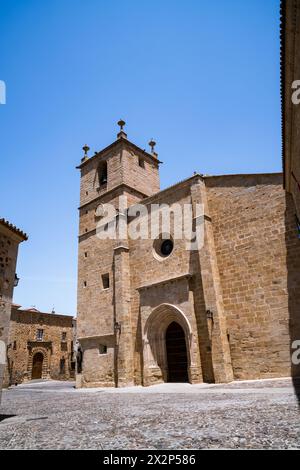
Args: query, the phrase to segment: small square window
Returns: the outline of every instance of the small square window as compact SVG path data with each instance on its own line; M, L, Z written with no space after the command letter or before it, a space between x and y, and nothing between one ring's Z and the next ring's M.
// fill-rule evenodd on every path
M38 329L36 335L37 342L38 341L42 341L43 339L44 330L42 329Z
M102 281L103 289L109 289L110 285L110 283L109 274L106 274L102 275Z
M99 354L102 355L107 354L107 346L102 344L100 344L99 347Z

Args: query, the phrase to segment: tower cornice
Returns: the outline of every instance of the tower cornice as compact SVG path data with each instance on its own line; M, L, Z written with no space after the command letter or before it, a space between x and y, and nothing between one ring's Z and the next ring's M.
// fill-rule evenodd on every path
M162 163L157 157L150 153L146 152L146 150L142 149L132 142L128 140L128 139L121 136L115 141L111 144L100 151L95 153L93 156L85 160L79 165L75 168L80 169L81 169L88 165L91 161L93 161L100 156L102 156L111 151L112 149L121 145L125 147L128 147L147 158L152 162L158 166L158 165Z

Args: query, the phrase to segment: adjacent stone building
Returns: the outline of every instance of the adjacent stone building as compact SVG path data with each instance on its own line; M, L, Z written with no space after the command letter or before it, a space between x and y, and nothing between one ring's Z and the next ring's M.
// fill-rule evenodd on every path
M296 206L300 236L300 0L283 0L281 4L282 23L281 24L281 70L282 92L282 109L283 143L284 186L287 191L293 195L294 201Z
M214 382L228 382L234 379L254 379L289 376L291 372L291 327L295 334L300 334L299 297L300 242L298 237L293 200L282 188L282 174L263 174L206 176L198 174L160 192L159 179L159 161L154 149L155 142L150 141L151 151L147 152L128 140L123 128L124 122L120 121L121 130L116 141L89 159L87 155L89 148L84 146L85 155L79 167L81 173L80 202L78 290L78 338L83 354L82 372L78 378L78 387L104 386L149 385L165 381ZM175 232L178 220L173 217L169 232L161 232L155 238L137 239L119 234L115 238L99 239L99 230L110 231L111 223L104 223L106 215L103 209L108 202L118 210L113 224L125 226L126 235L136 226L136 218L128 216L134 208L146 208L149 214L154 206L163 204L192 207L193 226L202 228L204 243L196 249L187 249L186 239L177 239ZM292 281L294 298L289 298L288 289ZM120 203L126 197L129 210ZM203 213L199 215L197 206L203 207Z
M10 223L3 219L0 219L0 402L1 400L1 393L5 368L6 362L6 351L8 339L9 326L11 313L11 307L14 288L17 284L18 279L16 273L16 268L19 244L27 239L27 235Z
M282 108L282 123L284 187L288 193L287 198L292 197L295 205L294 212L294 219L298 232L299 244L300 242L300 0L281 0L281 86ZM288 269L288 290L290 317L290 331L291 343L294 349L300 346L300 330L295 326L299 324L300 313L299 286L300 278L300 270L295 274L294 269ZM300 402L300 381L296 378L299 376L297 363L299 359L296 356L296 361L292 365L292 375L294 379L295 388ZM294 249L288 250L288 266L293 266L294 262Z
M70 316L53 313L43 313L34 308L26 309L21 309L19 305L13 305L10 323L9 335L7 353L7 364L5 378L4 382L5 386L22 383L34 379L44 379L67 380L75 377L74 334L77 321Z

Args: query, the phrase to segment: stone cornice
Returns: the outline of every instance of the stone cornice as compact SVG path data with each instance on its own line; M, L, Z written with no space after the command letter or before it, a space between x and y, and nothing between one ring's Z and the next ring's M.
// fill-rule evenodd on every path
M135 144L130 141L126 138L121 137L119 138L111 144L100 151L96 153L91 157L84 161L79 165L75 168L80 169L81 169L87 165L87 164L95 159L100 156L104 156L106 153L110 152L113 148L118 146L121 145L133 148L136 152L151 160L151 161L157 165L161 164L162 162L156 158L156 157L142 149Z
M46 348L48 347L52 347L52 341L40 341L34 340L36 341L27 341L27 346L30 347L42 347Z
M135 290L139 290L138 291L156 287L165 284L175 282L177 282L184 279L188 279L188 280L192 278L192 274L190 273L186 273L175 277L166 279L151 283L146 285L140 286Z
M91 340L98 340L102 338L114 337L114 333L108 333L100 335L87 336L81 337L77 337L77 339L79 342Z
M129 252L129 247L124 245L120 245L114 248L114 252L120 251L124 251Z
M78 211L85 208L93 203L94 203L101 200L102 199L106 196L111 194L112 193L117 190L123 189L127 189L132 191L141 196L142 200L149 197L149 196L144 193L125 183L122 183L118 185L105 192L88 202L78 207Z

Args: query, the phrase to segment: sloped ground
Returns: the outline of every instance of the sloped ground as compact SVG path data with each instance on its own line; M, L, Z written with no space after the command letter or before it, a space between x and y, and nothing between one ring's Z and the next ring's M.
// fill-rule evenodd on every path
M213 385L165 384L147 388L75 390L73 382L32 382L3 392L1 410L2 415L16 415L0 421L0 449L201 449L205 448L252 449L258 448L269 449L300 448L300 410L291 381L287 378L282 380L238 382L227 385Z

